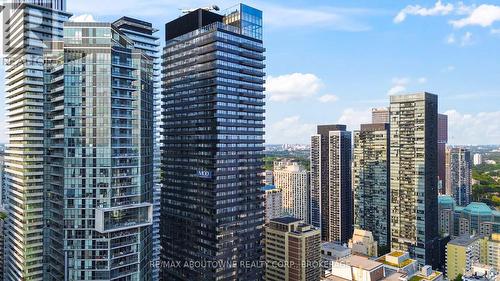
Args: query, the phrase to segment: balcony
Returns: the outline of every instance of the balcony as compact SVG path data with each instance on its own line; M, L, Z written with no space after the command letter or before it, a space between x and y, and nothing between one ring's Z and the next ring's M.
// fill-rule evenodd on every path
M138 204L107 208L96 208L95 225L95 229L102 233L106 233L125 230L135 228L152 225L152 213L153 209L151 203L140 203Z

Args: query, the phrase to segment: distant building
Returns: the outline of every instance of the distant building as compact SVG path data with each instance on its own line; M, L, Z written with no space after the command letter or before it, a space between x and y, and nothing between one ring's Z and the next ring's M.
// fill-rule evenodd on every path
M457 205L462 206L466 206L471 202L472 190L472 164L470 152L468 149L459 147L448 147L446 150L446 182L446 194L453 196Z
M280 217L283 215L282 208L282 191L274 186L272 185L268 185L263 188L263 189L265 193L264 198L265 196L265 222L268 223L271 219Z
M482 154L477 153L473 155L473 162L474 166L481 165L483 162L483 158Z
M500 233L500 212L492 209L484 203L477 202L473 202L465 207L455 207L454 218L454 235L457 236L477 234L481 235L488 236L494 233Z
M352 195L351 160L351 132L346 131L346 125L320 125L317 129L317 134L312 136L311 141L311 223L321 229L322 239L324 241L347 243L351 237L353 229Z
M273 172L274 176L274 182L277 189L281 190L282 196L282 209L284 214L304 220L305 222L309 222L309 197L310 191L309 184L310 180L308 171L297 162L285 162L287 163L280 162L279 164L275 164L275 168Z
M308 224L304 224L302 220L291 217L272 218L265 226L265 233L264 248L266 265L265 272L265 281L315 281L319 280L321 275L320 236L320 230Z
M446 147L448 140L448 116L444 114L438 114L437 129L438 127L438 180L439 180L438 184L440 188L440 193L443 194L445 193L446 179L445 161Z
M354 132L353 175L354 211L354 227L361 229L371 231L381 247L390 245L390 222L389 197L390 179L389 124L383 124L361 124L361 130Z
M372 232L359 229L355 229L353 235L352 239L349 240L349 247L353 254L358 254L367 256L372 257L378 257L378 244L373 235Z
M438 198L438 212L439 216L438 223L438 227L440 236L442 237L450 235L454 235L454 216L455 202L452 196L446 195L439 195Z
M442 237L448 234L453 237L457 237L465 235L479 235L488 236L494 233L500 233L500 212L491 208L484 203L478 202L473 202L465 207L456 206L454 199L450 196L438 196L438 215L439 213L438 228Z
M389 123L389 115L390 113L388 108L373 108L372 111L372 123L375 124L385 123Z
M273 185L274 183L273 170L265 170L264 175L264 184L267 185Z
M439 259L439 252L434 250L438 248L438 205L437 198L438 194L437 183L437 147L438 96L428 93L420 93L407 95L391 95L390 114L390 143L391 163L390 167L391 173L390 189L391 235L391 250L409 251L411 256L417 259L422 266L428 264L438 267Z
M452 280L456 278L459 274L463 275L467 272L471 270L473 264L479 262L481 253L480 251L481 247L480 246L481 240L479 236L473 237L467 236L463 236L454 239L447 243L446 258L446 267L447 271L446 274L448 279Z

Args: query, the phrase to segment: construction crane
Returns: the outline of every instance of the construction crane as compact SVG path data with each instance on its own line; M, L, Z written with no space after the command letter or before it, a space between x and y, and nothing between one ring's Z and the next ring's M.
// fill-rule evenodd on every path
M208 11L218 11L221 9L216 5L212 5L210 6L198 8L185 9L181 9L181 11L183 14L187 14L192 12L198 9L200 9Z

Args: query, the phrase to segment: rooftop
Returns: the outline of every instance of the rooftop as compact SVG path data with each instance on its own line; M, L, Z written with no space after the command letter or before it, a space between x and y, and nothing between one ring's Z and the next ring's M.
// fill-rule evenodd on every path
M269 221L283 224L289 224L299 222L303 221L302 220L294 217L289 216L285 216L285 217L274 218Z
M350 266L362 269L369 271L371 271L383 265L381 264L383 263L373 260L369 259L369 258L357 255L351 255L351 256L343 258L340 261Z
M452 196L446 195L441 195L439 196L438 197L438 204L454 204L455 202Z
M479 202L473 202L471 203L463 209L463 212L469 213L475 215L492 215L493 211L487 204Z
M461 236L454 239L449 242L448 243L448 244L460 246L467 246L474 242L475 241L476 241L481 237L475 236L476 237L471 237L467 235L463 236Z

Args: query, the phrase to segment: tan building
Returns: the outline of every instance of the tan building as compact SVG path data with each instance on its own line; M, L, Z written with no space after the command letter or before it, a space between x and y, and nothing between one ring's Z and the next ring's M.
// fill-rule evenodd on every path
M353 234L353 238L349 240L349 246L353 254L358 254L367 256L372 257L378 257L377 241L375 241L372 232L364 230L359 229L355 229Z
M487 265L488 265L496 269L497 271L500 270L500 233L493 233L487 243Z
M283 217L272 219L265 227L265 243L264 248L266 265L265 272L265 281L320 281L321 267L320 243L321 239L319 230L305 223L299 219L291 217Z
M307 222L309 222L309 177L309 172L297 162L287 160L283 160L275 163L274 168L274 181L276 188L282 191L282 206L284 214L299 218Z

